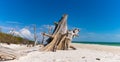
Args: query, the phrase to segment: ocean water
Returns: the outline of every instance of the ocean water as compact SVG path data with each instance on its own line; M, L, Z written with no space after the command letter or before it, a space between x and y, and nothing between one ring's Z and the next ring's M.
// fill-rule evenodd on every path
M88 44L97 44L102 45L115 46L120 46L120 42L83 42L77 41L73 41L73 43L77 43Z

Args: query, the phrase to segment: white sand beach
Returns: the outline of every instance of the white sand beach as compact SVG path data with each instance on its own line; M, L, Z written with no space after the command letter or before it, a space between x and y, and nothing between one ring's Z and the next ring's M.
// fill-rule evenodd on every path
M78 50L69 50L65 51L61 50L57 50L57 52L41 52L37 49L40 47L26 48L26 49L24 48L23 50L23 51L27 50L26 53L29 53L27 54L22 56L18 59L7 61L3 61L6 62L120 62L120 52L119 54L120 50L120 47L116 46L106 46L102 45L86 44L78 44L74 43L73 45L78 48L76 49ZM18 46L14 48L16 48L18 47L20 50L20 47L23 48L23 47L19 46ZM28 50L31 51L32 52L28 52ZM14 49L12 46L12 45L10 46Z

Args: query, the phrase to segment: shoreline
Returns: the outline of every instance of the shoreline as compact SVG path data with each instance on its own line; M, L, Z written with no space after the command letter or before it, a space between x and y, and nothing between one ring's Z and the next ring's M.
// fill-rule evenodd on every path
M96 45L100 45L113 46L120 46L120 42L73 42L71 43L82 44L91 44Z

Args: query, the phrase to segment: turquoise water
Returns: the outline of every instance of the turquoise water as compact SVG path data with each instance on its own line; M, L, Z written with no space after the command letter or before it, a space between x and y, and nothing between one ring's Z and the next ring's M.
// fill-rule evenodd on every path
M80 42L76 41L78 42L74 41L73 42L73 43L77 43L88 44L96 44L103 45L116 46L120 46L120 42Z

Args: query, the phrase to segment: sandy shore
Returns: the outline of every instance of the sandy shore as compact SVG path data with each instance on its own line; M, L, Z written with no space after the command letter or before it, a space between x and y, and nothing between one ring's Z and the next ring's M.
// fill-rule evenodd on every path
M72 44L76 47L77 47L77 50L73 50L63 51L59 50L56 52L47 52L33 51L24 56L23 56L18 59L9 61L4 61L7 62L120 62L120 52L119 54L120 50L120 47L112 46L97 45L85 44L74 44L76 43Z

